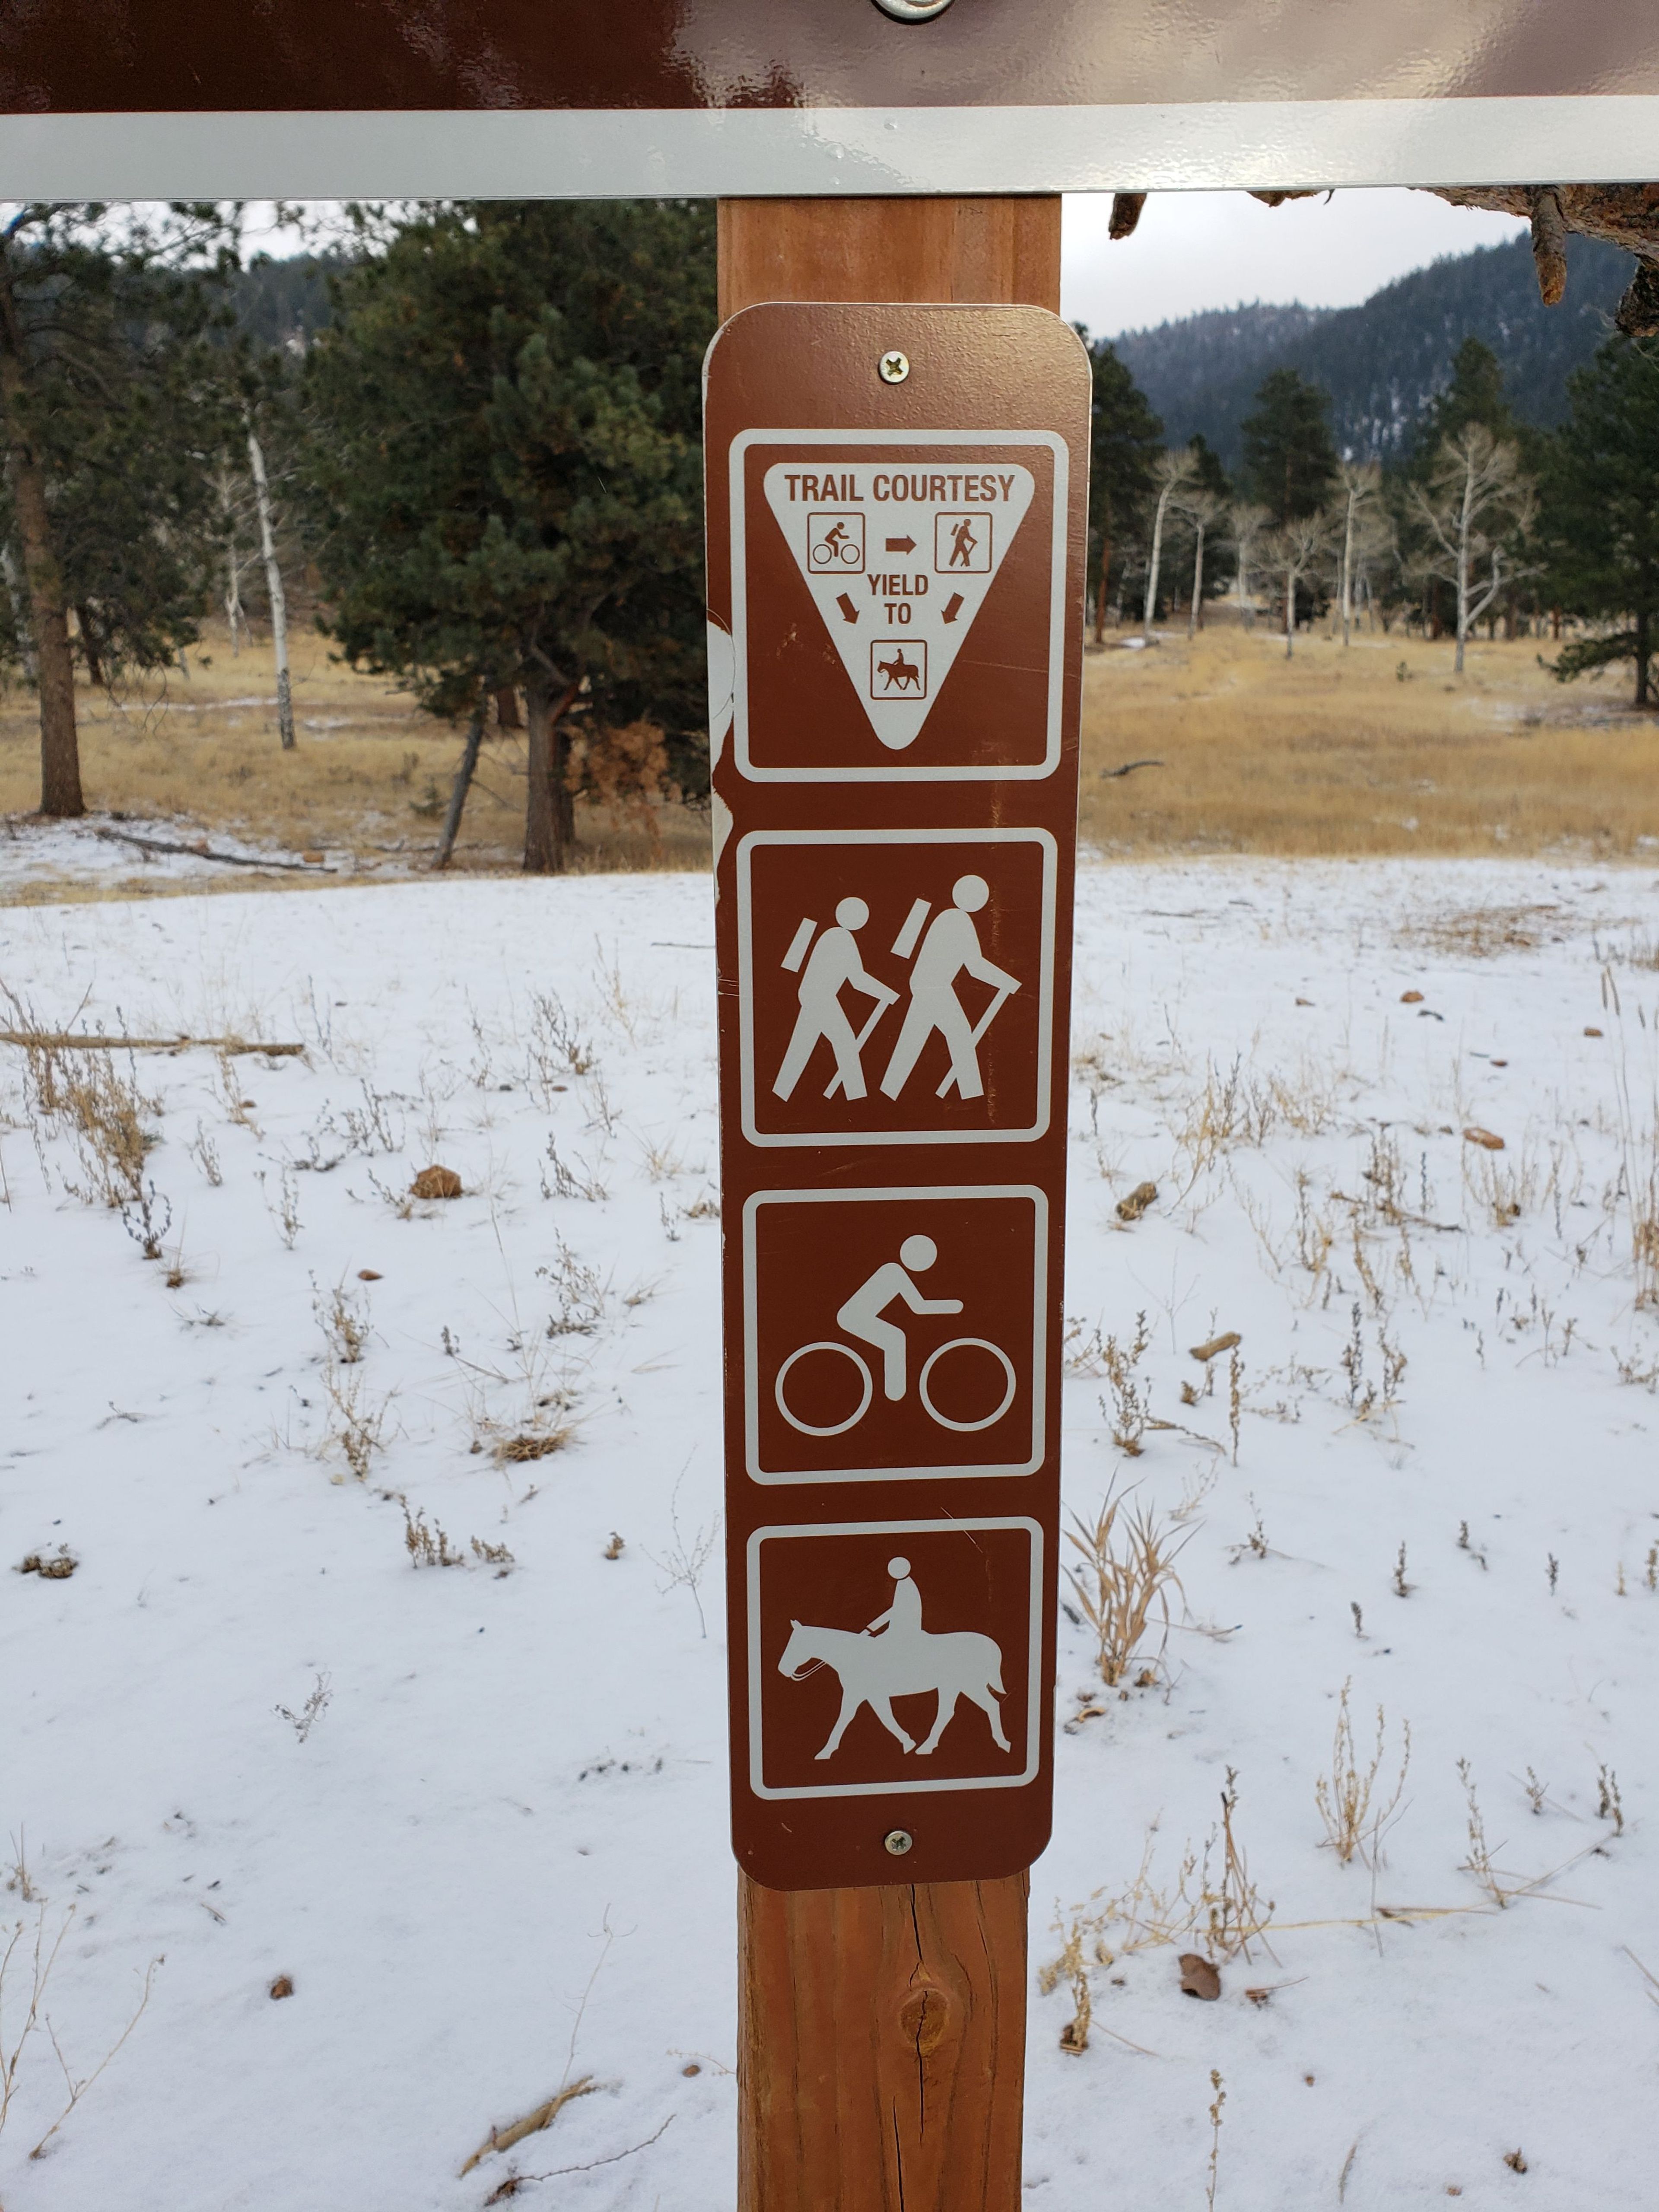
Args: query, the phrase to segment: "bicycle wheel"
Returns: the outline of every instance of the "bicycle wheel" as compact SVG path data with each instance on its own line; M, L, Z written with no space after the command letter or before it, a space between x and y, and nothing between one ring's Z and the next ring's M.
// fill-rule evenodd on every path
M800 1346L784 1361L779 1370L775 1385L775 1399L781 1414L790 1425L802 1434L817 1437L830 1437L847 1432L862 1419L872 1401L874 1389L871 1370L860 1355L845 1345L834 1340L820 1340ZM837 1352L850 1361L860 1376L861 1395L854 1413L841 1422L823 1425L806 1422L792 1411L785 1398L785 1382L797 1362L815 1352Z
M958 1433L974 1433L990 1427L1007 1413L1016 1395L1017 1381L1012 1363L1000 1347L985 1340L965 1338L951 1340L935 1349L924 1364L918 1382L918 1393L925 1410L936 1423ZM935 1364L949 1352L966 1349L988 1352L1000 1364L1006 1381L1003 1396L993 1412L973 1420L957 1420L939 1410L929 1395L929 1380Z

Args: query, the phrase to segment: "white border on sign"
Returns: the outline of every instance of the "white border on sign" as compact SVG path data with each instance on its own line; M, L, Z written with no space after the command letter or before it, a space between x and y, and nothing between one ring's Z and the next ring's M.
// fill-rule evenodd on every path
M1036 1781L1041 1768L1040 1739L1042 1609L1043 1530L1036 1521L1019 1516L993 1518L781 1525L762 1528L750 1536L747 1553L748 1591L750 1791L763 1800L843 1798L1021 1788ZM759 1571L761 1546L769 1541L799 1538L982 1532L1024 1530L1030 1540L1030 1600L1025 1733L1027 1762L1023 1772L993 1776L773 1788L764 1784Z
M756 783L973 782L1042 780L1055 772L1060 756L1065 669L1064 637L1069 455L1065 441L1054 433L925 430L908 432L844 429L786 430L769 429L741 432L729 449L732 628L735 657L733 742L735 765L746 779ZM799 445L1041 448L1052 453L1054 463L1048 637L1048 679L1043 759L1022 765L897 765L875 761L864 767L759 768L751 763L749 748L748 641L746 591L746 495L744 457L753 447Z
M14 198L360 198L951 194L1479 185L1517 173L1607 183L1650 179L1659 133L1659 96L1589 93L1568 95L915 107L757 109L231 111L29 114L0 117L0 197Z
M1048 1198L1036 1186L1012 1184L870 1188L853 1189L773 1190L754 1193L745 1203L743 1221L743 1346L746 1474L758 1484L770 1486L830 1482L878 1483L903 1480L1025 1477L1039 1470L1046 1453ZM768 1204L827 1204L980 1199L1030 1200L1033 1209L1033 1295L1030 1454L1023 1463L981 1463L893 1467L815 1468L804 1470L768 1471L761 1464L757 1223L759 1208Z
M766 830L749 833L740 838L737 862L740 1108L744 1138L757 1148L799 1147L830 1144L840 1146L1030 1143L1046 1134L1049 1121L1057 863L1057 843L1050 832L1036 827L981 830ZM1038 1010L1037 1081L1035 1117L1030 1125L1018 1128L925 1130L815 1130L799 1133L761 1133L756 1124L753 918L750 855L757 846L814 847L859 845L995 845L1036 843L1042 853L1042 905Z

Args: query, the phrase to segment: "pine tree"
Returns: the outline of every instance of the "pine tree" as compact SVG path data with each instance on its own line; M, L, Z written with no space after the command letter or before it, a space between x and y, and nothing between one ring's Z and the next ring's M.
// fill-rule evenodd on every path
M1553 441L1545 472L1542 530L1554 585L1570 611L1603 627L1566 645L1553 665L1563 683L1619 661L1634 663L1634 704L1640 708L1653 704L1650 660L1659 644L1659 365L1642 344L1616 337L1604 344L1591 364L1570 380L1571 414Z
M305 378L316 429L313 459L318 562L331 605L326 623L355 665L399 676L433 713L468 715L482 695L521 688L528 715L526 868L561 870L572 850L577 712L600 732L647 718L665 730L684 781L696 775L702 736L703 629L697 435L701 356L714 321L712 217L692 204L482 203L430 206L402 223L385 250L334 278L334 325L316 337Z
M1161 447L1162 424L1109 342L1102 340L1091 345L1092 380L1088 587L1092 594L1096 643L1103 640L1107 599L1115 562L1121 572L1124 539L1146 507L1152 492L1152 471Z
M1456 437L1472 423L1480 424L1501 441L1515 441L1519 426L1505 393L1503 367L1495 353L1478 337L1466 336L1454 357L1450 380L1435 396L1423 413L1413 445L1412 472L1426 477L1444 443Z
M1339 462L1329 427L1330 396L1289 368L1272 371L1257 389L1255 410L1242 425L1244 482L1252 496L1269 509L1278 527L1316 514L1328 498L1337 477Z
M0 636L15 660L33 671L40 702L43 814L70 817L84 813L75 702L76 653L94 683L111 683L125 668L162 666L197 635L197 619L207 599L206 521L212 502L210 465L222 428L225 399L216 295L232 268L219 216L212 207L176 207L152 223L125 210L118 231L100 204L23 204L0 229L0 442L3 447L0 536L14 589L13 619Z

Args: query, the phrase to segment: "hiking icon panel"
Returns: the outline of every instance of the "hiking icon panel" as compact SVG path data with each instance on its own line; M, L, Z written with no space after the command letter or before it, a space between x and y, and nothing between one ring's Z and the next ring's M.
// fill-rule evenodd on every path
M1050 1102L1056 848L1046 830L763 830L740 840L738 857L738 1005L744 1134L755 1145L1030 1142L1047 1129Z
M820 1798L1023 1787L1037 1774L1042 1530L1035 1521L1012 1517L948 1522L831 1522L758 1528L748 1542L749 1727L750 1789L760 1798Z
M734 752L740 772L758 781L954 781L1048 775L1059 763L1063 687L1067 456L1063 441L1047 433L747 432L731 448Z
M1043 1464L1047 1434L1048 1200L1035 1187L1008 1185L756 1193L743 1214L744 1471L761 1484L1031 1475Z

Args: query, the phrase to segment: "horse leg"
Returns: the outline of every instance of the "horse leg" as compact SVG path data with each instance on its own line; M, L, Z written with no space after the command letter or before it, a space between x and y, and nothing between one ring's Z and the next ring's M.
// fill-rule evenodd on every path
M831 1757L838 1748L844 1733L864 1700L849 1689L843 1688L842 1707L830 1737L822 1749L815 1755L817 1759L823 1760Z
M906 1753L916 1750L915 1741L907 1732L894 1715L889 1697L872 1695L868 1701L873 1712L884 1727L898 1740Z
M927 1739L921 1745L919 1755L932 1753L937 1747L945 1729L954 1715L959 1692L941 1687L939 1692L937 1713L934 1723Z
M994 1692L988 1686L979 1690L969 1690L968 1693L988 1717L994 1738L999 1748L1005 1752L1011 1751L1012 1746L1002 1728L999 1705Z

